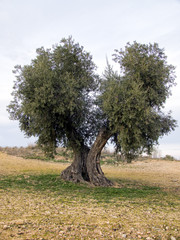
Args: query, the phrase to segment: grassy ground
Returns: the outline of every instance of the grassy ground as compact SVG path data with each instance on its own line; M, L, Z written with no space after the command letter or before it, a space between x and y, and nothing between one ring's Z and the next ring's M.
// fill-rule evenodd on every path
M59 176L60 172L69 165L66 163L52 162L30 159L25 159L0 152L0 239L4 240L15 239L37 239L41 240L58 239L144 239L148 240L155 239L163 239L176 240L180 239L180 162L174 161L157 161L153 160L139 161L129 164L117 166L103 165L103 169L107 177L115 182L115 187L109 188L94 187L85 185L78 185L63 182Z

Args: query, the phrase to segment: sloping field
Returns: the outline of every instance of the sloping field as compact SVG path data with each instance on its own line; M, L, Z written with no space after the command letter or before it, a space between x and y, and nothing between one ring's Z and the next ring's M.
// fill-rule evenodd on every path
M1 176L6 175L15 175L28 173L29 174L38 174L42 173L44 174L56 172L54 173L59 173L68 165L53 163L55 162L47 162L36 160L28 159L24 159L20 157L12 156L8 155L5 153L0 152L0 174Z
M180 194L180 161L173 161L155 160L151 160L153 159L149 160L134 162L132 164L122 165L120 167L116 168L107 166L109 167L105 170L106 174L113 178L118 179L130 180L139 182L140 183L150 184L151 185L163 187L167 190L172 190L176 192L176 194Z
M150 160L135 162L131 164L123 165L116 167L108 165L102 167L108 178L115 182L115 188L104 188L82 185L78 185L63 182L59 177L60 173L67 165L62 163L46 162L38 160L29 160L13 156L0 152L0 239L42 239L120 239L165 239L174 240L180 239L180 162L174 161Z

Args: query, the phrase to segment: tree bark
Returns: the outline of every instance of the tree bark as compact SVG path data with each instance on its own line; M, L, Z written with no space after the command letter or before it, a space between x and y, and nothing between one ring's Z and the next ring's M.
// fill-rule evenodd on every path
M80 182L89 182L89 177L87 171L86 163L87 161L87 157L89 152L89 148L85 146L83 146L79 149L74 149L74 159L72 164L64 170L61 174L61 178L66 181L69 181L77 183Z
M101 129L92 147L89 152L87 159L87 170L89 178L90 183L91 183L96 186L112 186L113 184L112 182L105 177L100 165L100 160L101 152L110 137L111 137L112 133L105 127Z
M105 127L100 130L98 135L94 143L90 149L82 143L80 147L75 144L73 148L74 155L74 159L72 164L61 173L61 176L63 180L77 183L79 182L83 183L88 182L96 186L113 186L112 182L105 177L100 165L100 160L101 152L110 137L111 137L112 133Z
M89 153L89 149L84 143L84 141L80 135L76 130L76 129L72 127L72 124L69 124L70 120L69 120L67 125L66 127L67 137L69 141L69 143L72 149L73 149L74 157L73 163L68 167L61 173L61 178L66 181L69 181L77 183L80 182L85 182L89 181L89 177L88 177L86 165L88 153Z

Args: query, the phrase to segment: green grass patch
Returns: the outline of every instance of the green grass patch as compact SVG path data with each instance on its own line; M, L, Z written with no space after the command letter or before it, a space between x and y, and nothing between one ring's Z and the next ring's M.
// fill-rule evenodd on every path
M61 159L61 160L54 158L49 158L44 156L32 155L26 155L28 156L23 156L24 159L32 159L44 161L49 162L55 162L64 163L68 163L69 162L68 159Z
M43 156L31 155L26 155L28 156L23 156L24 159L33 159L45 161L54 161L54 159L52 158L48 158Z
M71 182L65 182L60 179L59 175L55 174L44 174L42 175L29 175L9 176L4 178L0 180L0 189L25 189L30 191L51 192L55 194L62 195L62 194L71 197L75 198L88 199L94 199L100 202L109 202L120 199L125 199L129 200L136 199L161 199L167 194L158 187L144 186L139 186L135 184L128 185L120 188L108 187L92 187L87 185L70 183Z

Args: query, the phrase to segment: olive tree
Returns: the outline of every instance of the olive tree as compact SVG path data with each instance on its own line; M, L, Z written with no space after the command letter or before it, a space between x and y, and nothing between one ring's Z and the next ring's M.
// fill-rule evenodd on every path
M13 100L8 107L11 119L18 120L21 130L28 136L36 136L40 147L44 150L46 154L52 157L56 154L56 148L59 144L63 144L73 150L74 154L74 159L71 165L61 173L61 177L65 180L76 182L89 182L95 185L108 186L113 184L105 177L100 165L100 160L101 152L110 138L115 144L117 149L130 161L136 156L143 152L151 152L154 145L157 144L160 137L174 129L176 125L176 121L171 118L170 114L165 115L162 111L165 102L170 93L170 89L174 82L175 77L174 72L174 67L168 64L163 49L160 49L157 44L150 44L148 45L136 43L126 45L125 50L116 51L114 55L114 61L120 65L121 74L115 73L109 64L102 78L96 74L96 67L92 60L92 56L70 37L66 39L62 39L60 43L47 50L43 48L38 49L36 58L28 65L15 67L16 78L13 91Z

